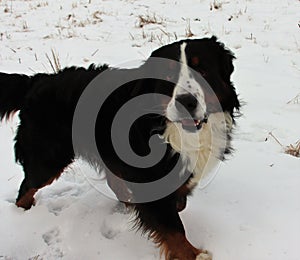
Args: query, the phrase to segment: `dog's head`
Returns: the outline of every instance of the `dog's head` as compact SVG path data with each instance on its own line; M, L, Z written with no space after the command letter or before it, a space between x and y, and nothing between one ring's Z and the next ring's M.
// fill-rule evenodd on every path
M164 58L163 66L152 66L151 69L159 72L161 80L151 80L151 87L155 93L160 93L165 95L162 101L164 108L165 117L172 122L181 122L183 129L193 132L201 129L202 124L207 122L207 119L211 113L222 112L228 112L233 117L234 110L239 108L239 103L238 98L230 78L234 68L232 63L234 56L229 50L225 49L224 45L218 42L215 36L211 38L182 40L162 47L156 50L152 53L150 59L144 64L147 66L148 61L154 58Z

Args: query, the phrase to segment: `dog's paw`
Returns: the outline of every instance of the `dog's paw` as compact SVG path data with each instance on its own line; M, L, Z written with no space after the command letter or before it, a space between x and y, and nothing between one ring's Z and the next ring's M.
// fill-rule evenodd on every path
M197 255L196 260L212 260L212 256L206 251L205 251L201 252L201 253Z

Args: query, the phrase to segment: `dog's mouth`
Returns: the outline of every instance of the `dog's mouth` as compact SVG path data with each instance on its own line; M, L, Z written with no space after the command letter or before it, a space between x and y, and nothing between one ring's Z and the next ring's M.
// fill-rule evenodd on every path
M207 123L207 118L206 116L201 120L199 119L185 118L178 121L179 122L181 123L183 129L189 132L195 132L201 129L203 124L206 123Z

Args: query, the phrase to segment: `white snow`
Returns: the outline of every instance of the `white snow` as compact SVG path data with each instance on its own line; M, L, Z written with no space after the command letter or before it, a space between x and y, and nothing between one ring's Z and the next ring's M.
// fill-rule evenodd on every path
M233 80L242 100L246 103L242 109L243 116L239 118L233 142L235 149L234 155L220 167L217 175L211 183L203 189L198 188L189 200L187 208L181 214L189 238L194 245L209 250L217 260L300 260L300 159L284 153L284 149L267 133L272 132L284 146L295 143L300 137L300 99L287 103L300 93L300 2L296 0L235 0L231 1L217 0L89 0L82 1L36 0L1 0L0 5L0 71L31 74L35 72L52 72L46 54L51 58L51 48L57 53L62 66L78 65L87 66L91 63L108 63L116 66L127 61L147 58L151 51L162 45L185 37L190 28L195 38L216 35L236 54L235 69ZM23 174L21 167L14 163L13 138L19 120L15 118L9 122L0 124L1 163L0 170L0 260L35 259L117 259L148 260L159 259L159 252L153 243L139 233L131 230L131 216L118 204L93 188L87 178L93 179L96 175L93 169L79 161L66 171L60 179L50 186L39 191L36 197L38 204L27 212L13 205ZM157 23L140 26L139 16L151 17ZM105 188L105 182L99 178L99 184Z

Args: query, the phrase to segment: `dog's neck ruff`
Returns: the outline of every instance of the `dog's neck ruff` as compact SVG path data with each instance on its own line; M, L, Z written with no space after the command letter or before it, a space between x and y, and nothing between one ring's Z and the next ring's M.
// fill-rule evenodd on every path
M195 133L191 133L184 130L181 124L176 122L168 122L163 136L166 142L170 144L173 149L180 154L186 169L193 174L189 181L189 186L192 187L196 186L202 178L216 166L223 156L224 152L229 145L228 134L231 130L232 126L232 119L229 113L218 112L210 115L207 123L203 125L201 129Z

